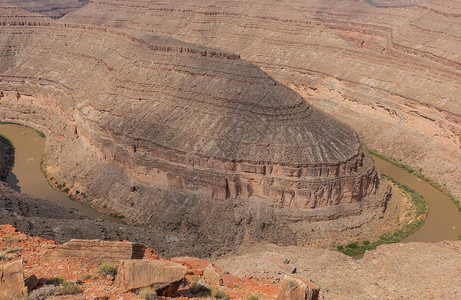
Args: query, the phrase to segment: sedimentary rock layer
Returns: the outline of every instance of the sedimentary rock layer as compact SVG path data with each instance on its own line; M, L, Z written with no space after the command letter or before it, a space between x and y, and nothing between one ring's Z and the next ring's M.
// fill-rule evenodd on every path
M80 8L89 2L89 0L30 0L0 0L0 4L7 5L13 5L26 10L37 13L41 15L53 18L59 18L72 11L76 10Z
M40 255L40 261L45 262L74 257L82 259L86 259L101 263L106 262L112 262L118 264L120 260L135 259L142 259L145 251L145 246L142 244L127 242L92 240L73 239L62 245L45 245L41 248Z
M39 124L51 128L59 120L71 127L75 138L79 138L87 149L120 172L130 177L136 182L165 190L196 194L209 199L218 199L259 197L278 207L311 209L358 202L376 189L377 179L373 164L368 156L364 154L360 141L352 129L309 105L297 94L280 84L252 65L240 60L237 56L160 37L142 37L103 28L47 22L13 21L9 18L1 27L1 112L4 119L26 119L33 123L35 118L49 118L53 124Z
M458 94L461 89L460 22L461 8L459 2L450 0L424 1L274 1L202 1L198 0L176 1L112 1L94 0L88 5L64 18L66 22L88 23L140 31L152 34L166 34L188 42L197 43L238 53L244 59L256 64L275 78L295 89L311 102L354 127L370 146L422 169L425 174L444 182L461 197L461 125L461 108Z

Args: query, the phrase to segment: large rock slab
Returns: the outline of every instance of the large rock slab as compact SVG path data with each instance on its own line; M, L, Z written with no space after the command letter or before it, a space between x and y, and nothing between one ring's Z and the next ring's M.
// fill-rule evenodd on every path
M144 255L145 246L137 243L112 241L90 240L73 239L67 243L60 245L53 245L47 244L42 246L40 255L41 263L64 258L75 257L84 258L101 262L112 262L117 263L121 260L132 259L142 259Z
M168 261L158 260L125 260L120 263L117 277L115 283L118 287L128 291L145 287L152 287L156 290L158 295L171 296L175 294L187 272L187 268L180 264Z
M0 266L0 299L23 299L27 294L27 290L24 285L23 276L23 264L22 260L12 262Z
M203 275L205 281L213 285L218 286L223 285L223 281L222 277L220 273L214 265L210 263L205 270Z
M319 296L319 287L310 281L303 277L295 275L286 275L281 283L279 293L277 299L280 300L317 300Z

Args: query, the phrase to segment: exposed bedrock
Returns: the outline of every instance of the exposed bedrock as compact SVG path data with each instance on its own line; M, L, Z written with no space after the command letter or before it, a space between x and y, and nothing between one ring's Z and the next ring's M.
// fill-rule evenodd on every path
M165 37L140 36L96 26L72 25L46 20L36 24L5 17L9 22L0 21L0 119L30 126L46 132L48 136L45 167L51 176L65 182L71 193L75 190L84 191L93 205L123 214L136 223L173 229L177 232L207 232L213 237L237 232L240 223L252 224L251 228L232 238L243 240L249 235L292 243L296 241L287 225L294 218L297 222L334 221L336 230L359 227L370 220L381 217L388 197L384 187L377 195L378 177L371 159L364 151L357 135L351 128L308 104L301 96L280 84L256 67L240 59L234 54L185 43ZM220 223L222 227L216 229L212 222Z
M205 3L199 0L175 1L112 1L94 0L81 9L64 17L65 22L85 23L131 30L153 34L164 34L186 41L238 53L242 58L255 64L281 82L293 88L309 101L353 127L368 145L423 170L426 174L445 184L461 197L461 108L458 94L461 89L460 23L461 9L459 2L450 0L424 1L415 0L325 1L209 1Z

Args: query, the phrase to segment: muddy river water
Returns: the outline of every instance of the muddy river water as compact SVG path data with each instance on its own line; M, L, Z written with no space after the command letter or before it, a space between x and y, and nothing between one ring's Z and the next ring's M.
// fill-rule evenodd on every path
M71 199L61 192L54 189L48 182L41 170L40 165L41 157L43 153L46 139L40 136L34 129L14 124L0 124L0 133L10 139L15 148L15 160L14 165L7 177L5 181L11 185L14 189L22 193L53 202L67 208L78 210L83 214L90 217L103 219L113 221L120 223L120 220L99 212L92 208Z
M0 133L8 137L15 146L15 163L6 181L20 192L53 202L65 207L76 209L88 216L119 222L119 220L88 207L69 198L64 194L52 188L40 170L40 162L45 144L45 138L39 136L35 130L23 126L11 124L1 124ZM373 157L378 168L381 172L414 189L424 197L429 207L428 217L422 227L402 242L416 241L427 242L436 242L446 240L457 240L461 230L461 215L455 205L443 194L424 181L393 165L377 157Z

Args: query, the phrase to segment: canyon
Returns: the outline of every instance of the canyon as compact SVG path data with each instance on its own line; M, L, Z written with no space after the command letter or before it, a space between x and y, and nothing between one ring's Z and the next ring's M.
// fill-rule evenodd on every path
M353 127L368 146L423 171L426 175L444 184L460 198L461 194L461 126L461 108L458 93L461 87L460 58L460 2L449 0L425 1L274 1L202 1L198 0L176 1L114 1L94 0L81 9L65 16L63 21L94 24L127 30L134 30L150 34L166 35L186 41L238 53L241 58L253 63L282 83L294 89L311 103Z
M5 121L26 125L44 131L48 138L43 167L48 177L59 179L69 193L85 195L81 201L127 219L131 223L158 229L172 234L171 240L183 240L185 235L201 235L218 245L227 244L232 248L246 240L267 240L286 244L333 243L323 235L331 233L338 240L343 231L360 227L382 218L391 194L389 183L380 183L373 163L354 130L310 105L299 95L276 81L258 68L240 59L239 55L199 46L162 36L151 36L91 25L62 23L12 6L4 6L1 11L0 102L0 117Z
M460 35L461 5L453 0L321 0L202 1L82 0L0 0L0 178L7 177L14 158L14 146L2 134L2 125L28 136L46 136L46 144L39 168L50 185L79 203L68 206L21 193L20 188L0 181L0 224L0 245L11 245L7 235L18 234L24 239L16 243L26 250L7 255L6 259L25 259L25 268L41 274L58 266L36 261L38 243L45 243L44 249L64 261L58 267L78 269L77 273L62 273L73 280L84 264L67 260L81 243L95 243L100 257L113 242L126 240L147 245L150 259L170 260L188 267L179 294L186 299L192 297L186 287L193 274L213 278L214 285L224 285L234 298L248 298L256 289L262 298L275 299L278 290L290 293L290 280L307 289L312 283L314 300L320 286L320 299L423 298L457 299L460 295L460 241L429 243L409 242L380 246L357 260L333 250L396 236L414 221L436 224L413 200L413 192L379 172L368 149L386 155L441 184L439 188L451 191L455 199L461 199L461 86ZM138 298L130 292L117 289L109 278L83 283L83 295ZM445 214L447 232L443 239L455 239L460 216L456 214ZM437 231L422 231L416 240L432 241ZM127 262L123 267L137 269L137 262ZM441 217L449 205L432 214ZM121 242L121 249L136 244ZM424 187L424 195L437 195ZM141 287L131 281L130 290ZM199 258L208 258L221 268ZM104 240L90 242L74 238ZM94 264L84 269L94 271Z

